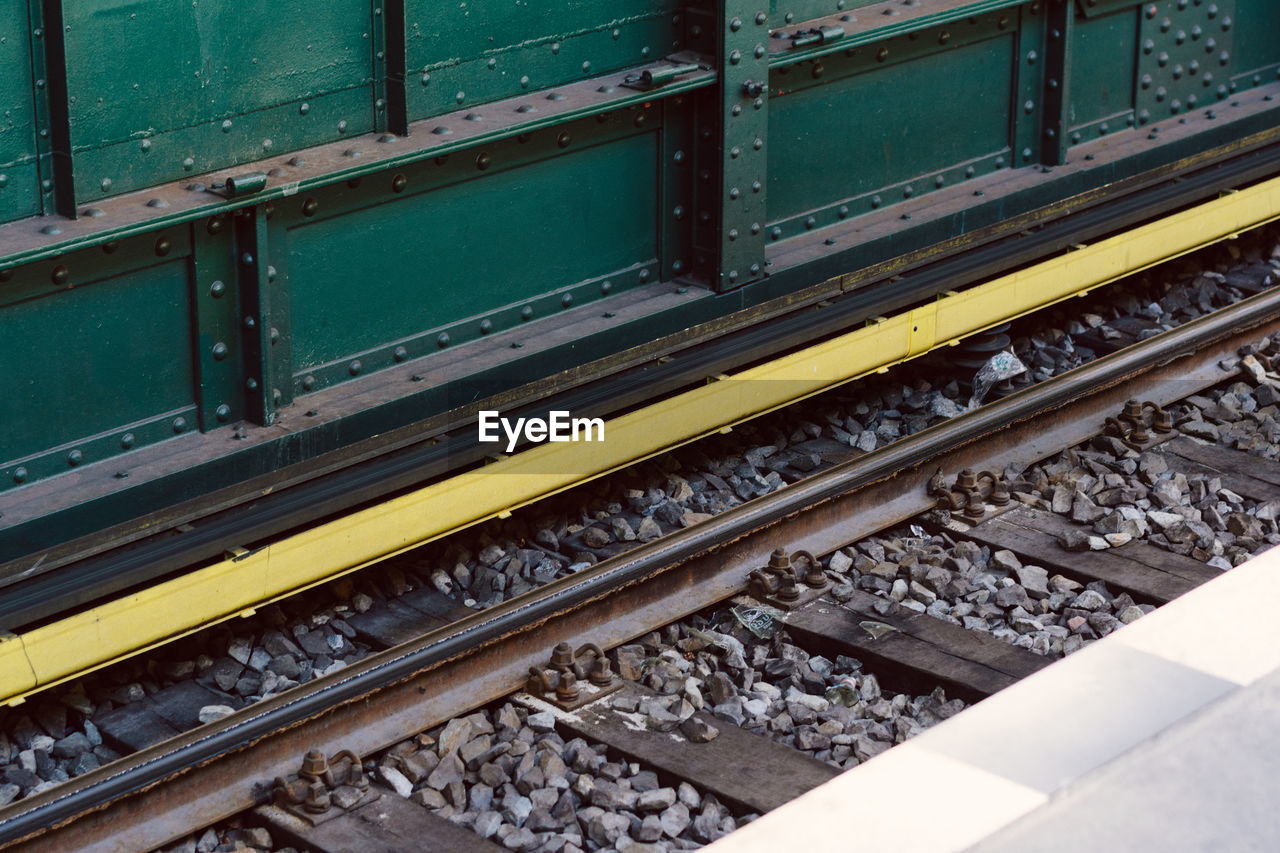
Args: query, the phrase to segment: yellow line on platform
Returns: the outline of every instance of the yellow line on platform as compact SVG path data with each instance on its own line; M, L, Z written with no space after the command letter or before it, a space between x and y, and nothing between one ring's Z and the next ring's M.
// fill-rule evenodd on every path
M1100 242L882 320L760 366L717 378L705 385L607 421L603 443L544 444L375 506L19 635L0 635L0 701L17 702L35 691L156 646L571 487L846 382L1262 224L1280 217L1280 179L1275 179Z

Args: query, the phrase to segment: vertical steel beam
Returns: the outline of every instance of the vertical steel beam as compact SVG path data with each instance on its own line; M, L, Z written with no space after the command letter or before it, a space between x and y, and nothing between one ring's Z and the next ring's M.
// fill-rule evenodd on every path
M1070 124L1068 112L1070 105L1069 85L1071 72L1071 36L1075 15L1074 0L1045 0L1048 4L1045 37L1042 153L1042 161L1047 165L1060 165L1066 163Z
M375 17L375 30L381 30L384 56L383 62L374 66L379 70L382 82L375 95L386 104L378 128L402 136L409 134L406 88L407 56L405 5L404 0L382 0L380 21Z
M201 431L208 431L221 424L244 417L244 396L240 391L243 376L242 341L237 329L240 293L237 287L235 249L230 218L226 214L192 222L192 249L191 290L196 396Z
M292 404L294 397L291 316L291 281L288 268L288 228L283 216L274 216L274 203L263 205L263 214L268 221L267 234L267 275L270 292L270 324L268 330L270 353L268 360L268 373L273 391L273 400L277 408Z
M61 0L32 0L29 6L37 135L38 170L43 210L47 214L57 213L74 220L77 215L71 142L62 5Z
M662 144L659 167L660 212L658 233L662 280L667 281L689 272L691 261L691 247L694 168L693 141L690 118L693 112L692 97L682 95L661 100L658 105L663 114L661 133Z
M716 0L718 37L717 54L721 80L719 126L719 194L718 261L714 283L718 290L727 290L763 277L765 263L766 179L768 115L768 3L763 0Z
M1015 68L1012 117L1011 166L1017 168L1039 163L1042 155L1045 80L1044 39L1046 14L1044 6L1050 0L1035 0L1018 8L1018 31L1016 35L1017 52Z
M275 347L283 337L274 325L275 310L275 271L268 261L268 226L265 205L238 210L235 219L236 260L242 333L246 417L258 424L269 425L275 421L277 410L291 399L292 383L279 383L281 367Z
M689 10L688 43L697 51L715 55L721 84L713 91L700 93L696 100L695 182L694 271L718 290L728 290L763 277L765 261L767 104L768 100L768 3L761 0L711 0L707 5Z

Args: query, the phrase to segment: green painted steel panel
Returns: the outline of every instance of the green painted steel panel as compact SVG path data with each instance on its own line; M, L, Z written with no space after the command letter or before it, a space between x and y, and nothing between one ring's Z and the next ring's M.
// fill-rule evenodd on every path
M25 2L9 2L5 10L0 12L0 223L40 213L40 197L37 158L35 109L34 105L29 20Z
M803 89L776 92L771 100L768 184L771 223L850 198L998 152L1009 146L1010 110L1015 44L1011 33Z
M13 460L190 406L193 396L193 367L191 349L191 316L186 258L177 258L115 277L53 291L44 289L31 297L0 307L0 365L0 399L3 403L4 429L0 431L0 460ZM17 279L0 290L1 298L13 298L20 283ZM74 268L90 265L94 259L72 256L67 263ZM86 451L84 462L93 461L94 455Z
M1133 110L1138 41L1139 8L1132 6L1094 17L1077 16L1072 32L1069 89L1069 101L1065 123L1070 130L1096 132L1100 122Z
M581 282L650 261L657 253L657 135L638 135L297 227L290 232L289 259L294 370L303 371L467 318L473 317Z
M1280 77L1280 21L1280 3L1275 0L1234 0L1235 11L1233 15L1219 16L1217 20L1219 28L1225 25L1235 27L1235 49L1232 66L1237 72L1247 73L1268 70L1269 74L1259 74L1257 81L1248 80L1252 84L1272 82Z
M64 12L71 137L77 197L88 200L245 162L373 129L371 12L368 0L162 3L133 0L80 0L67 4Z
M626 0L604 4L586 0L525 0L511 4L461 3L444 6L430 0L408 0L406 7L406 97L409 119L415 120L468 106L580 80L653 60L680 49L682 4L673 0Z

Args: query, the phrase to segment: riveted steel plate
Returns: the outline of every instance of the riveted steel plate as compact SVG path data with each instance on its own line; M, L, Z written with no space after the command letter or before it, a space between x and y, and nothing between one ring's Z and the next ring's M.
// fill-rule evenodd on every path
M1210 107L1229 96L1235 33L1234 18L1235 0L1220 0L1210 3L1193 3L1182 0L1166 0L1162 2L1142 4L1140 16L1138 85L1137 102L1139 124L1202 107Z
M768 172L770 239L776 241L1009 166L1011 104L1007 98L983 98L979 93L993 91L1010 92L1013 85L1014 31L1000 29L997 18L988 16L950 26L946 45L938 45L941 30L915 44L906 37L771 71L771 125ZM809 132L818 124L828 129L822 133ZM889 61L902 52L902 61Z
M1136 50L1139 22L1138 7L1132 4L1117 7L1113 4L1106 14L1093 14L1088 17L1076 16L1071 29L1070 46L1069 104L1064 122L1070 135L1068 142L1073 145L1126 127L1126 117L1132 115L1135 105L1135 84L1138 55Z
M193 369L190 339L191 313L188 285L189 247L180 228L171 233L121 250L123 264L94 249L71 255L55 268L55 282L24 271L0 289L0 318L5 332L0 337L0 397L6 414L0 436L0 474L8 484L30 481L85 465L122 451L198 428L192 413ZM153 248L158 240L165 240L163 258Z
M122 0L85 0L64 5L66 70L76 195L84 202L373 130L371 12L368 0L277 0L271 3L169 3Z
M428 0L407 0L405 7L405 93L410 121L543 88L561 85L649 62L682 48L683 5L673 0L627 0L605 4L579 0L541 0L507 4L477 3L444 5Z
M657 132L637 128L625 111L602 124L592 120L529 140L488 147L477 155L401 172L406 187L399 193L388 182L289 200L287 243L278 249L287 267L297 391L308 392L554 314L657 280ZM305 214L313 200L315 215Z

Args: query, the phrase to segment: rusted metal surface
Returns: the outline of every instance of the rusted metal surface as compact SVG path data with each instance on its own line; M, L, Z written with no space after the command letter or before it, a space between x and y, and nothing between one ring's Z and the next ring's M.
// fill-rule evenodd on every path
M545 700L563 710L572 710L594 702L623 688L623 681L612 673L610 662L601 648L595 643L586 643L575 652L567 642L561 642L553 649L548 665L531 667L525 687L526 693Z
M1280 293L1267 292L974 412L932 428L679 533L654 542L365 661L1 810L0 841L6 849L104 851L151 848L257 804L251 786L293 771L298 757L310 748L366 754L520 687L548 648L560 642L611 647L741 591L749 571L764 564L776 547L822 554L913 516L933 505L926 485L940 466L944 472L1026 465L1091 436L1125 400L1138 396L1164 405L1228 378L1217 363L1241 346L1280 330Z
M775 607L785 610L793 609L817 598L830 586L819 561L807 551L799 551L789 556L784 549L774 549L765 567L754 569L749 575L749 591L753 596ZM797 572L797 561L804 569L803 577Z

